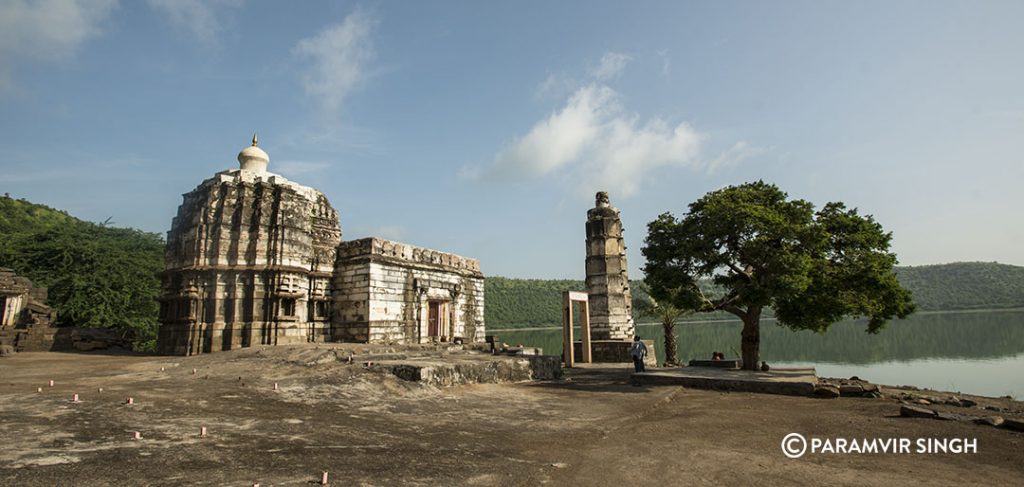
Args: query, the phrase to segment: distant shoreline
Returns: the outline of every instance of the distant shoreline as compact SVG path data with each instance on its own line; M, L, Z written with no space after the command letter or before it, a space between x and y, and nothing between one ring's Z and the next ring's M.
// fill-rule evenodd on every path
M987 308L971 309L949 310L932 310L915 312L915 315L954 314L986 313L1001 312L1019 312L1024 311L1024 307L1012 307L1010 308ZM543 327L509 328L497 329L489 329L486 333L532 331L540 331L561 330L562 326L545 326ZM689 320L676 321L676 325L719 323L738 323L741 321L737 318L732 319ZM638 326L660 326L660 322L644 322L636 324ZM762 322L778 321L773 317L768 318L762 318Z

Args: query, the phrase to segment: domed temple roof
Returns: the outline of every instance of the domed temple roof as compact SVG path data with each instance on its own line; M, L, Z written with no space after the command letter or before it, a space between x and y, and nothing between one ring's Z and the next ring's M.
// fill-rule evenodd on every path
M260 174L265 173L269 162L269 155L257 146L259 140L254 132L251 146L244 148L238 155L238 160L240 164L240 169L244 171L251 171Z

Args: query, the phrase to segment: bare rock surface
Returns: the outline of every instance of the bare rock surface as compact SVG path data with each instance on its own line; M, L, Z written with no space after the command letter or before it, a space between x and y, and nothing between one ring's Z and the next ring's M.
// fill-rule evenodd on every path
M41 352L19 353L0 362L0 419L6 440L0 451L0 485L37 486L68 485L314 485L324 470L344 485L623 485L634 481L640 468L646 483L672 485L755 484L765 486L827 485L1024 485L1024 433L966 422L899 418L894 411L900 389L879 400L844 399L825 401L804 397L632 385L628 365L569 370L561 380L442 387L400 379L382 368L364 365L360 358L406 351L357 346L326 347L309 345L248 349L190 357L169 357ZM979 452L971 455L818 455L789 460L779 451L782 438L793 432L824 437L978 438ZM1004 399L970 397L983 405L1006 409L1005 418L1019 418L1020 403ZM945 397L928 390L916 393ZM80 403L69 401L77 392Z

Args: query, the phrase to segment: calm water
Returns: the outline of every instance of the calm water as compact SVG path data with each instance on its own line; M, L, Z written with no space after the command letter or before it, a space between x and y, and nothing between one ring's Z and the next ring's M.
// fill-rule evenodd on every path
M846 321L835 324L824 335L806 331L793 332L770 321L762 322L761 357L771 365L779 367L806 366L815 367L819 375L833 377L857 376L873 382L894 385L909 385L990 396L1010 395L1024 400L1024 310L963 313L917 314L908 319L892 322L878 335L866 334L864 321ZM741 324L737 322L683 323L677 325L679 356L684 362L694 358L710 358L712 351L722 351L728 356L738 356ZM562 349L561 331L556 329L527 331L493 331L505 343L542 347L546 354L560 354ZM637 331L646 338L656 338L659 362L665 357L662 330L659 324L640 324Z

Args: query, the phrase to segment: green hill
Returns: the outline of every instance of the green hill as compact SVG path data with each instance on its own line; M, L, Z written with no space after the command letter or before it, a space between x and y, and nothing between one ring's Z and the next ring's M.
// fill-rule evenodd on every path
M896 268L897 273L902 284L913 292L914 300L922 310L958 310L1017 307L1024 306L1024 267L996 263L974 262L960 262L949 264L905 267Z
M995 263L964 262L949 264L896 268L901 284L912 291L915 303L921 311L959 310L1024 307L1024 267ZM584 282L580 280L559 280L513 279L501 277L487 277L485 286L485 321L489 329L501 329L548 326L559 326L561 322L561 292L565 290L584 291ZM732 316L722 313L689 315L686 319L728 319ZM631 281L635 301L646 297L642 281Z
M142 348L149 348L156 335L160 283L157 274L161 269L164 244L161 235L82 221L56 209L5 196L0 198L0 267L9 267L19 274L32 280L36 286L44 286L49 289L48 304L58 312L57 325L112 328Z

